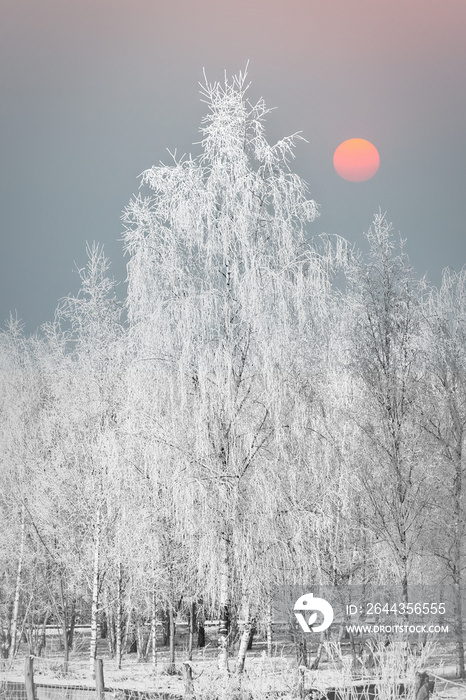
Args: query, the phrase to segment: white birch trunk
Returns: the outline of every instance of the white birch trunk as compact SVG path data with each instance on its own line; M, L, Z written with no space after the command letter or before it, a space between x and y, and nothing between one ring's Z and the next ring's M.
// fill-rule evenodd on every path
M137 662L139 663L145 660L144 657L144 638L142 625L140 616L138 616L136 620L136 631L137 653Z
M169 610L169 660L167 668L170 674L175 674L175 632L176 628L175 623L175 613L171 604L170 603Z
M273 653L273 610L271 601L267 602L266 621L266 630L267 652L267 656L271 657Z
M21 525L20 548L17 570L15 588L15 594L13 608L11 630L11 639L9 653L9 658L12 659L15 657L16 651L17 629L20 597L21 575L22 573L24 553L25 529L25 514L24 507L23 505L21 516Z
M121 670L122 652L122 571L121 562L118 562L117 594L116 613L115 629L116 645L116 650L117 668Z
M110 658L113 659L115 655L115 627L114 612L110 603L108 599L108 591L106 588L104 596L104 605L106 610L108 626L107 635L109 654Z
M455 632L457 653L458 671L459 678L463 679L465 676L465 654L463 632L462 579L462 546L464 535L465 526L464 521L463 498L463 476L462 453L463 433L462 426L457 426L457 441L455 453L454 503L454 520L455 532L452 567L453 571L454 597L455 625Z
M157 625L156 608L156 604L155 587L152 594L152 610L151 629L152 651L151 659L152 663L152 669L155 671L157 663L157 641L156 637L157 633L156 623Z
M195 603L191 601L189 612L189 627L188 650L188 661L192 661L193 648L193 644L195 628Z
M89 666L93 679L95 672L95 661L97 654L97 620L99 589L100 548L101 530L101 512L99 506L97 510L96 517L94 540L94 552L93 573L92 596L91 619L91 636L90 647Z
M246 656L252 629L255 623L254 619L251 617L249 605L247 605L246 614L237 657L236 666L236 674L242 674L244 670Z
M228 643L229 627L230 605L230 553L229 551L231 544L228 533L222 533L221 538L221 555L219 576L220 592L219 602L220 612L220 617L218 635L218 666L219 670L228 674L229 670L228 665Z

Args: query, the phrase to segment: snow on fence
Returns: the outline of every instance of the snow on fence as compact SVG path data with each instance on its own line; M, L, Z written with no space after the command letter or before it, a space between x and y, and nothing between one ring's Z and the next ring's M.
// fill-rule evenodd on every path
M0 700L181 700L181 696L165 693L117 688L105 688L102 658L95 661L95 686L88 686L65 684L43 684L34 682L33 657L29 656L25 660L25 671L24 682L4 680L0 680Z
M183 696L169 693L145 691L119 688L106 688L104 683L103 660L98 658L95 662L95 687L64 684L43 684L34 682L33 657L27 656L25 660L25 672L24 683L1 679L0 684L0 700L192 700L193 696L192 668L189 663L185 662L183 670L185 685ZM346 700L350 697L355 700L377 700L383 697L389 697L382 690L380 681L352 685L344 688L329 688L322 690L305 687L305 669L302 665L299 669L299 678L295 696L296 700ZM425 672L417 672L412 696L413 700L428 700L433 697L435 679L446 680ZM407 686L401 682L392 688L394 693L390 697L406 698L409 694ZM277 698L283 693L271 691L268 696Z

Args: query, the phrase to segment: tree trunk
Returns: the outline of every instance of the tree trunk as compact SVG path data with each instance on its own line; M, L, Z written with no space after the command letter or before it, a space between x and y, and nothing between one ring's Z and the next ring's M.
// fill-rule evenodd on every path
M408 587L408 555L403 553L402 560L402 575L401 579L402 587L402 600L406 606L409 602ZM403 531L402 536L402 546L406 548L406 535Z
M136 620L136 627L135 634L137 645L136 649L137 655L137 662L143 662L143 645L144 647L143 636L139 616Z
M12 603L8 612L8 617L7 626L3 627L3 622L4 621L0 620L1 630L1 640L2 654L2 658L8 659L11 645L11 625Z
M129 638L133 612L131 601L130 599L128 602L127 618L126 619L125 629L122 640L122 649L126 651L128 649L128 653L131 653L131 648L134 644L134 641L132 640L128 648L128 638ZM136 650L134 647L134 651Z
M99 590L100 568L100 550L101 528L101 514L99 505L97 510L94 534L94 551L93 574L92 596L91 617L91 636L90 647L89 666L92 677L94 678L95 670L95 662L97 654L97 623Z
M64 591L63 580L62 575L59 576L60 586L61 617L64 651L63 668L65 675L68 671L69 657L69 648L68 625L68 613L66 600Z
M267 604L266 632L267 654L268 657L271 657L273 653L273 610L271 602Z
M161 611L162 631L162 646L166 646L169 645L170 629L170 619L169 612L165 609Z
M11 624L9 654L9 658L14 659L16 652L17 622L18 618L20 595L21 577L23 563L25 535L25 510L23 505L21 516L21 524L20 547L18 563L16 575L15 591Z
M18 636L18 640L17 647L20 644L22 639L25 634L24 630L29 613L30 607L33 600L33 594L31 594L21 625L20 631Z
M240 641L241 633L239 623L239 613L236 607L230 601L229 612L229 623L228 642L228 646L229 652L235 647L236 643Z
M462 463L462 452L463 430L459 427L455 455L454 505L454 525L455 541L454 539L452 570L453 576L455 611L455 629L458 669L458 676L463 679L465 676L465 655L463 634L462 603L462 594L461 590L462 576L462 543L465 527L463 510L462 505L463 498L462 489L463 478Z
M204 600L200 599L196 607L196 615L197 637L197 648L204 648L206 643L205 636L205 614L203 601Z
M359 651L356 647L355 638L353 633L350 633L351 657L352 655L352 666L353 672L354 672L361 667L361 662L358 657L358 651Z
M113 610L107 614L108 620L108 635L107 639L108 645L108 651L110 659L114 659L115 655L115 626L113 614Z
M113 608L109 603L108 598L108 592L106 588L104 593L105 599L105 604L107 624L107 632L108 650L110 658L113 659L115 655L115 628Z
M148 633L146 640L144 642L143 658L144 662L148 661L149 652L151 644L152 639L151 636L151 631L149 631L149 635Z
M218 634L218 667L220 671L228 673L228 639L230 628L230 553L231 541L228 533L223 532L221 536L221 555L219 575L220 577L220 595L219 602L220 616Z
M121 562L118 562L117 573L117 592L116 615L115 628L116 646L117 668L121 670L122 654L122 569Z
M42 653L46 646L46 628L49 616L49 611L47 611L44 616L40 636L40 641L38 645L37 654L40 657Z
M101 639L107 639L108 631L108 625L107 612L105 608L105 606L101 614L100 636Z
M188 660L192 662L193 648L194 635L196 628L196 606L194 601L190 604L189 613L189 627L188 650Z
M247 650L248 651L252 650L252 648L254 637L257 631L255 624L252 624L251 627L248 641Z
M144 641L144 631L143 622L140 615L138 616L136 622L136 627L137 649L137 658L138 662L144 662L148 659L145 655L146 645Z
M68 637L68 642L69 650L73 650L74 639L74 635L76 620L76 601L77 600L73 599L71 605L71 612L69 622L69 626L67 635Z
M321 632L320 635L319 641L316 652L316 656L310 667L313 670L317 670L319 667L322 655L324 644L325 632Z
M255 619L251 617L249 607L247 608L243 630L241 636L238 654L236 664L236 674L242 674L244 670L246 654L250 644L251 637L254 633L255 623Z
M157 664L157 608L156 603L155 586L152 593L152 611L151 628L152 650L152 668L154 672Z
M298 640L297 647L297 661L298 667L306 667L307 669L308 663L307 645L306 640L303 636L299 642Z
M455 623L455 632L457 653L458 673L459 678L463 679L465 676L465 655L463 633L462 608L461 578L455 570L454 581Z
M171 604L169 607L169 660L168 669L167 669L169 673L175 673L175 634L176 630L175 621L175 613Z

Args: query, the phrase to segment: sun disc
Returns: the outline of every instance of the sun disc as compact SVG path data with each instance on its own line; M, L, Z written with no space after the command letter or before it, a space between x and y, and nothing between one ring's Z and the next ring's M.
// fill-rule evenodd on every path
M380 156L375 146L370 142L364 139L358 138L354 138L345 141L338 146L334 153L333 162L336 172L344 179L355 182L361 182L370 179L378 170L380 163Z

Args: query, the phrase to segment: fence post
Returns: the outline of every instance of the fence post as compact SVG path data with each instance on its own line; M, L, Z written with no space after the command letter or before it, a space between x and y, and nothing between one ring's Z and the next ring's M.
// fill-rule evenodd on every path
M193 684L193 677L191 664L189 662L183 662L184 689L184 697L187 699L192 698L194 693Z
M96 694L97 700L104 700L104 692L105 688L104 684L103 663L103 659L95 659L95 674L96 690Z
M34 678L33 675L33 657L29 656L26 656L25 661L25 686L26 690L27 700L35 700Z
M429 700L434 690L435 679L430 679L428 673L417 671L415 677L414 696L415 700Z
M305 666L301 665L298 668L298 682L297 695L300 700L303 700L305 696Z

